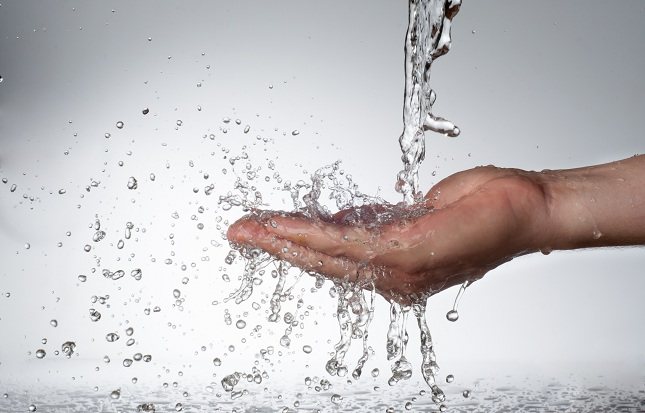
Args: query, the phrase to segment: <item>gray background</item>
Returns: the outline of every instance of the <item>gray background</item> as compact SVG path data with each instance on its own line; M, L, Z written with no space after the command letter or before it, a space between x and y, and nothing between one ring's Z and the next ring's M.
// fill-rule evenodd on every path
M221 147L240 155L243 145L261 176L268 175L267 160L274 160L282 177L294 181L339 158L362 190L396 202L393 182L400 165L397 139L402 128L403 43L407 21L407 5L403 0L335 1L96 2L59 1L3 1L0 9L0 173L9 183L0 185L0 331L0 384L52 380L62 385L128 380L133 375L159 381L208 379L213 374L212 358L227 353L224 372L251 369L251 356L268 345L277 346L285 324L270 326L248 305L210 305L213 300L221 301L236 284L221 281L222 271L234 277L243 267L227 268L222 261L228 250L215 221L217 215L232 221L243 213L238 209L223 213L217 206L217 197L232 190L233 178ZM581 166L624 158L644 151L645 111L645 3L638 1L515 2L466 0L453 26L453 50L433 67L433 85L438 95L434 113L452 119L463 131L457 140L429 134L421 181L426 188L448 174L484 163L538 170ZM495 270L466 292L457 324L444 320L457 290L450 290L431 299L429 316L442 368L459 376L488 377L507 371L574 377L585 374L607 384L642 382L645 300L644 249L626 248L525 256ZM312 309L304 330L296 331L291 349L275 359L270 373L299 382L304 374L323 375L323 361L337 338L333 300L324 292L310 294L311 280L303 280L304 300ZM371 365L387 369L384 351L387 305L379 298L371 338L377 353ZM257 184L271 208L289 208L289 196L260 179ZM104 280L101 268L129 270L143 268L144 280ZM137 351L153 354L153 363L124 370L119 361ZM71 361L53 355L68 338L77 341L78 353ZM223 324L223 307L249 323L245 331ZM115 247L128 220L139 230L122 251ZM90 241L96 213L108 235L99 245ZM134 325L137 344L126 348L124 327ZM91 304L90 296L110 294L110 308ZM252 301L271 293L273 281L267 278ZM116 330L123 336L119 343L106 344L104 334ZM411 328L410 353L416 364L417 329ZM184 311L174 307L173 288L181 288ZM88 321L90 306L104 313L99 324ZM129 175L140 179L136 192L125 188ZM257 324L264 325L261 339L248 333ZM37 347L49 352L44 361L33 358ZM314 352L307 357L301 350L303 344L313 344ZM157 305L162 311L147 317L143 310ZM203 195L204 185L216 184L211 197ZM241 120L241 126L221 122L224 117ZM77 274L88 274L88 283L78 283ZM108 366L100 360L106 353L114 360ZM93 180L101 183L89 192L84 189ZM94 246L90 254L82 251L86 242ZM120 120L126 123L121 131L114 126Z

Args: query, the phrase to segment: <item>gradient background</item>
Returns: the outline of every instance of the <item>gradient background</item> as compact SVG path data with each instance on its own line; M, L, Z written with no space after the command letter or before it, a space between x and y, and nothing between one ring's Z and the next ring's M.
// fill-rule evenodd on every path
M227 227L214 219L234 220L243 213L238 208L224 213L217 205L218 196L232 190L234 177L227 158L246 152L260 176L273 175L266 163L273 159L282 178L295 181L339 158L363 191L398 201L392 185L401 166L397 139L402 129L403 43L407 22L407 4L404 0L152 2L4 1L0 8L0 176L9 182L0 186L0 331L0 385L54 382L61 386L129 383L130 376L146 377L150 386L162 381L217 381L235 369L249 371L258 349L277 344L285 325L271 326L249 305L273 292L273 281L268 278L248 303L211 305L236 287L220 278L225 271L234 279L243 267L223 265L228 248L220 233ZM435 113L453 120L463 131L457 140L427 134L427 158L420 171L425 188L453 172L483 164L541 170L574 167L614 160L645 152L645 4L640 1L572 1L562 2L466 1L453 24L453 50L434 65L433 86L438 95ZM585 375L609 386L642 383L645 360L645 251L641 247L526 256L498 268L468 290L460 306L461 320L453 324L444 320L457 289L432 297L429 318L443 372L462 377L495 377L505 372L563 377L570 381ZM295 288L312 308L303 328L292 336L293 346L269 365L270 385L301 383L303 375L323 375L326 357L337 337L333 301L326 292L310 293L311 279ZM377 354L367 367L387 368L384 352L387 306L379 297L371 340ZM290 208L288 194L274 189L276 182L256 181L271 208ZM101 269L143 269L143 279L104 280ZM153 355L153 362L125 369L119 361L137 351ZM53 354L65 340L76 340L78 353L71 361ZM224 307L249 323L244 331L223 324ZM122 251L115 247L128 220L137 228ZM95 216L99 217L108 236L98 244L91 241ZM411 328L410 355L418 365L416 328ZM136 345L126 348L124 328L134 326ZM110 307L90 303L90 296L108 294ZM174 306L173 288L182 289L183 311ZM100 323L88 321L91 306L104 314ZM123 337L116 343L105 343L104 335L114 330ZM136 191L125 188L129 175L140 180ZM40 347L48 352L47 358L37 361L32 353ZM212 357L224 357L225 365L214 371ZM163 311L146 316L143 309L158 305ZM248 334L258 323L263 326L261 337ZM315 347L311 356L300 351L304 343ZM205 196L203 186L214 183L213 195ZM241 119L241 125L223 123L222 118ZM78 282L79 273L88 275L87 283ZM283 306L293 312L295 301ZM101 183L86 191L93 180Z

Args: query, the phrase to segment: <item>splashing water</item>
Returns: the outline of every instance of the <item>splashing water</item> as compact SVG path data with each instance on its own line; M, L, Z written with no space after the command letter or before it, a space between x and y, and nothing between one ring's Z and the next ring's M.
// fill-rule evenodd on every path
M405 84L403 117L404 129L399 139L404 167L399 173L396 188L404 197L405 202L412 203L420 198L418 179L418 169L425 156L424 131L429 130L455 137L461 132L452 122L434 115L431 110L437 96L430 86L431 67L434 60L448 52L451 45L451 24L461 5L461 0L409 0L409 22L405 44Z
M330 220L332 216L328 208L319 202L323 188L330 189L329 198L335 200L338 209L356 208L354 212L343 218L343 223L371 226L381 225L404 214L427 213L428 209L408 207L423 199L419 187L418 170L425 156L424 131L429 130L454 137L460 134L459 128L449 121L433 114L432 109L436 96L430 85L431 66L434 60L448 52L451 44L450 32L452 20L461 7L461 0L409 0L409 22L405 45L405 87L403 116L404 129L399 139L404 167L397 175L396 190L401 193L408 208L390 205L378 198L372 198L360 193L350 179L341 183L337 177L339 162L315 171L310 184L300 181L294 184L285 183L283 190L290 192L295 210L314 220ZM337 316L341 338L334 348L331 359L325 364L329 375L344 377L348 371L344 360L353 339L362 339L363 353L352 373L353 378L358 379L369 356L369 349L367 344L368 328L373 316L374 285L335 281L334 289L337 295ZM445 396L434 380L438 370L432 340L425 316L427 295L410 305L403 306L392 300L386 348L388 360L392 360L392 375L388 382L391 386L412 376L412 367L405 354L408 341L406 323L411 309L417 321L421 338L422 374L432 393L433 402L439 404L445 401ZM239 304L250 297L256 277L264 275L264 268L276 260L258 249L240 247L241 254L246 260L241 286L227 298ZM262 205L262 198L238 181L235 186L240 195L229 194L220 198L220 204L227 206L240 206L256 215L257 219L267 225L273 225L272 218L277 212L266 211L260 212L254 209ZM278 280L271 299L269 321L277 322L285 294L284 288L289 268L287 263L279 261L273 273ZM289 347L291 327L290 323L280 341L284 347ZM379 204L383 209L369 209L372 204ZM316 276L314 271L301 271L299 277L304 273ZM228 265L233 261L227 257ZM301 196L303 190L309 191Z

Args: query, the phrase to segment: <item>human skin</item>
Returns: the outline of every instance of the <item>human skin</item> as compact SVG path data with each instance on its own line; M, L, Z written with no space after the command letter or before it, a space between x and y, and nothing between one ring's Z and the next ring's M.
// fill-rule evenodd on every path
M367 225L363 222L346 223L348 214L356 214L359 210L343 210L327 220L297 214L279 213L249 214L231 225L227 237L237 245L261 249L300 268L318 273L333 279L354 281L374 286L379 293L392 300L408 303L466 281L475 281L496 267L518 256L541 251L545 253L556 250L645 244L645 156L641 155L611 163L567 170L528 171L490 166L479 167L454 174L439 182L428 192L423 201L428 210L420 216L403 216L381 225Z

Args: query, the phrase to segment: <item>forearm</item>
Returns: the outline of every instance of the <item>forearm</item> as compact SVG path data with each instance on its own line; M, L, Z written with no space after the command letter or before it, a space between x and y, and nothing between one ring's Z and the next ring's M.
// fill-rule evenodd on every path
M549 217L544 229L543 249L561 250L592 247L638 245L645 245L645 155L639 155L620 161L589 167L575 169L539 172L538 178L542 183L549 210Z

